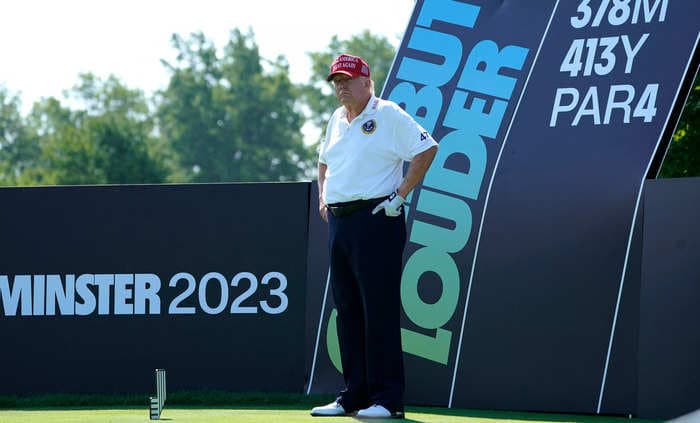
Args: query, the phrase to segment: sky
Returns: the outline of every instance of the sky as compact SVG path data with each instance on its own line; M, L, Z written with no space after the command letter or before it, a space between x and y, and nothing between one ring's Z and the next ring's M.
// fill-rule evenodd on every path
M79 73L90 72L103 79L112 73L130 88L142 89L147 95L167 85L168 74L159 60L174 60L175 52L170 43L173 32L184 36L200 30L221 49L233 28L239 28L245 33L251 27L263 58L273 59L282 54L289 60L290 78L295 82L307 82L310 64L305 52L324 50L333 35L346 39L367 29L377 35L383 35L395 46L399 45L413 8L414 0L358 0L342 3L325 0L118 0L17 0L4 3L0 17L0 85L20 96L25 114L39 98L52 96L63 99L62 92L77 84Z

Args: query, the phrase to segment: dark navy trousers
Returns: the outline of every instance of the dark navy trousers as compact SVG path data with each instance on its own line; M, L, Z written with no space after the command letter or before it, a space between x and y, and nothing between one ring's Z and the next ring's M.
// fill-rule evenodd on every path
M405 384L400 329L400 289L403 252L406 240L405 216L387 217L383 210L372 216L372 206L337 218L328 212L329 226L330 282L337 311L337 326L341 359L346 389L339 395L338 402L349 412L378 403L391 411L403 411L404 388Z

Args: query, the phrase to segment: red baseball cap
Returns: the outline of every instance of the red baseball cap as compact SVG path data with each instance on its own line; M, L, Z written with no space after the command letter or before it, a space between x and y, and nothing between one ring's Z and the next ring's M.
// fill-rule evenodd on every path
M344 54L340 54L333 62L330 67L330 71L326 81L331 81L335 74L343 74L353 78L361 76L370 77L370 71L369 66L365 60L358 56Z

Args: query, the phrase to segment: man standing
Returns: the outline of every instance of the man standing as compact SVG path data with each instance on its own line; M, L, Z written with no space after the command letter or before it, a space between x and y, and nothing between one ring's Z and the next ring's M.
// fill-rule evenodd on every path
M416 121L395 103L375 97L369 66L361 57L342 54L333 61L327 80L332 82L336 96L341 105L330 118L319 153L318 174L320 215L329 225L330 281L337 310L337 327L345 387L335 402L311 409L313 416L339 416L357 413L357 417L370 418L403 417L404 373L400 329L400 289L403 251L406 239L405 220L401 213L406 196L425 175L437 151L437 143ZM406 173L403 177L403 161L411 162Z

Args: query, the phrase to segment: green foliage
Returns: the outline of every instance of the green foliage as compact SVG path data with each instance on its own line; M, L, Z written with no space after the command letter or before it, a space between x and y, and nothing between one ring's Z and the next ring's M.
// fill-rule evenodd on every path
M244 34L234 29L220 59L215 45L201 33L193 34L188 40L174 34L172 44L179 51L175 64L163 62L172 74L169 86L161 93L158 111L159 127L164 140L172 149L185 180L196 182L254 181L281 181L299 179L311 162L311 152L304 146L301 131L304 120L297 103L298 91L288 78L288 65L283 57L263 63L252 33Z
M358 55L364 58L370 66L371 76L375 83L375 94L380 95L395 55L395 49L385 37L376 36L367 30L346 40L340 40L337 36L333 37L324 51L307 53L312 63L311 73L308 84L303 87L303 98L310 111L310 121L319 128L324 128L332 113L339 105L330 84L326 82L330 64L334 58L343 53Z
M677 128L670 145L659 175L661 177L687 177L700 176L700 75L695 80L682 114Z
M18 97L9 93L4 87L0 87L0 185L17 185L21 174L32 167L40 153L36 137L20 114L20 102Z
M32 168L27 168L19 177L17 181L24 185L40 184L47 185L157 183L165 181L167 170L162 159L157 158L149 149L149 144L153 143L152 133L153 125L147 104L142 92L128 89L113 76L103 82L90 74L80 76L80 83L69 92L71 99L84 106L77 112L63 106L58 100L51 98L35 105L30 116L30 123L40 138L40 153Z

